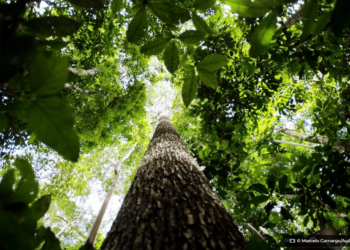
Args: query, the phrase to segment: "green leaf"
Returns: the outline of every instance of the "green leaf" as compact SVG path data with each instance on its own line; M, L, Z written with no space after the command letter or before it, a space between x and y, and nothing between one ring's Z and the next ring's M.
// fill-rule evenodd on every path
M241 17L249 17L247 18L255 17L259 17L263 16L270 10L269 6L267 6L264 4L260 2L254 1L256 2L252 2L249 0L223 0L223 3L229 5L231 8L231 12L233 13L237 13Z
M334 10L332 14L331 21L331 27L335 35L338 37L342 34L343 29L349 24L350 18L350 1L346 0L337 0L335 4Z
M147 13L146 8L142 8L135 16L131 22L129 24L127 32L127 37L128 41L134 43L138 41L143 37L145 36L148 25Z
M60 245L59 241L55 235L51 230L50 228L46 228L45 238L45 242L41 250L62 250L60 246Z
M113 14L117 12L119 12L123 9L124 5L124 1L122 0L113 0L111 5L111 9Z
M183 42L189 45L197 45L202 41L205 39L205 34L199 31L189 30L188 30L179 35L179 39Z
M9 194L13 191L13 187L15 180L14 171L15 170L11 169L7 171L2 178L1 182L0 183L0 196L3 195Z
M212 73L204 69L197 69L199 78L204 84L210 87L212 87L214 88L219 86L219 83L215 75Z
M76 32L78 31L82 24L74 20L64 16L51 16L47 17L43 17L29 20L23 24L28 27L32 32L47 36L58 36L62 37L72 35Z
M267 189L264 185L260 184L254 184L252 185L248 188L257 192L262 193L269 194L268 190Z
M159 19L168 24L177 25L184 22L188 21L190 18L189 12L187 10L180 8L174 4L176 3L174 2L148 2L148 7L152 10L153 14L159 18Z
M247 242L246 250L272 250L272 247L269 245L264 241L260 239L255 236L253 236L252 239Z
M309 221L310 217L308 214L304 219L303 223L304 227L306 227Z
M78 249L80 250L94 250L93 246L88 242L86 242L83 246Z
M15 163L14 164L20 172L21 178L18 184L14 194L11 198L11 202L14 203L24 203L28 204L34 200L37 196L38 192L38 184L35 180L35 177L34 172L31 166L28 162L28 161L21 159L16 159Z
M314 32L315 24L315 20L318 11L317 4L315 1L316 0L310 0L312 1L308 1L301 9L304 15L305 19L303 22L303 31L300 40L303 41L311 34Z
M53 57L48 57L42 53L38 53L34 59L29 69L29 74L28 78L30 87L32 92L40 96L47 95L51 95L56 94L61 92L68 78L68 65L67 58Z
M193 71L186 77L188 78L185 78L182 90L182 94L183 102L187 108L195 97L197 93L198 89L197 84L197 79L194 71Z
M270 47L270 42L274 34L277 27L276 22L277 24L277 12L273 12L263 19L259 25L255 30L252 36L251 49L250 47L249 55L256 58L257 57Z
M163 56L165 65L170 73L174 73L179 67L179 57L178 50L174 41L170 43L165 51Z
M249 202L253 204L259 204L265 202L269 199L269 196L263 195L259 195L261 196L257 196L251 199Z
M65 158L72 161L77 161L79 156L79 140L73 129L73 119L71 114L64 102L57 97L52 97L48 98L40 98L32 103L27 109L29 128L37 134L37 138L58 152Z
M297 172L298 172L304 169L306 165L302 164L298 162L297 162L293 168L292 167L292 171Z
M0 113L0 132L4 131L6 128L7 130L8 124L6 116Z
M267 7L278 7L288 3L292 3L297 1L295 0L256 0L255 2L265 5Z
M214 53L205 57L202 61L198 63L197 68L200 69L206 69L204 70L212 71L217 70L225 66L228 62L225 56Z
M281 193L284 193L286 186L288 178L288 176L284 175L279 181L279 189Z
M323 15L319 17L319 20L317 24L315 26L312 35L316 36L317 35L321 32L322 32L329 22L331 18L332 14L333 13L329 11L322 14Z
M211 7L215 4L216 0L195 0L192 6L192 7L196 9L204 12L205 11Z
M159 37L141 47L141 52L147 55L155 55L160 53L166 48L168 44L171 39L162 37Z
M37 42L39 49L46 50L60 51L60 50L68 45L68 42L61 41L57 40L49 40L51 41L45 40L40 40Z
M44 195L35 202L31 207L35 215L36 220L38 220L43 217L48 210L51 202L51 195Z
M210 34L212 33L212 29L208 26L204 19L203 19L199 16L195 14L193 14L192 17L192 21L195 27L198 31L203 33L206 34Z
M306 166L308 164L308 160L306 156L303 154L302 153L299 157L299 161L302 165Z
M85 9L89 9L92 8L96 9L100 9L104 7L103 1L101 0L66 0L69 2L74 5L76 5Z

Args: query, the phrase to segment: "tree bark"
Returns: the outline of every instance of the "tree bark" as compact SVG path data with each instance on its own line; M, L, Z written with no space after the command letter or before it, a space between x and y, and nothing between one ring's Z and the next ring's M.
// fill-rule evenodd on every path
M147 150L141 162L134 179L117 217L101 249L135 250L142 249L158 250L197 249L228 249L244 249L244 239L231 217L221 203L217 195L212 189L204 174L200 171L197 163L191 155L170 121L166 116L162 116Z

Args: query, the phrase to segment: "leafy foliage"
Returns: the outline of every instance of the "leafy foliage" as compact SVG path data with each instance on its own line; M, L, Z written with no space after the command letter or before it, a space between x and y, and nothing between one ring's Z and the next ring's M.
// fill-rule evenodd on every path
M27 161L17 159L15 163L16 169L9 169L4 175L0 183L0 217L2 222L0 228L0 245L2 249L37 249L43 243L44 243L41 249L61 249L58 239L54 235L49 228L39 227L37 222L41 219L48 210L51 200L51 196L43 196L34 202L38 194L38 184L35 180L33 169ZM19 181L15 181L15 173L17 169L20 177ZM17 187L13 189L15 185Z

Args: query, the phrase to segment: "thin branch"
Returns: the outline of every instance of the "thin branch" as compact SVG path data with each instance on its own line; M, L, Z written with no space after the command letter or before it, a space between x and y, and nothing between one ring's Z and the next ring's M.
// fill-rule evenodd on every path
M76 91L80 93L87 94L92 94L96 92L94 91L88 90L84 90L74 85L73 85L66 83L65 85L64 83L64 88L71 89Z
M68 70L74 74L78 75L79 76L91 76L95 75L99 72L99 68L97 67L96 67L92 69L83 70L85 69L68 68Z
M88 242L93 246L96 239L97 234L104 215L108 205L113 193L114 193L117 184L119 173L118 167L119 168L121 168L121 164L133 153L136 147L137 143L137 141L133 146L131 150L120 160L114 165L114 167L115 177L111 186L103 203L96 219L92 227L88 237L86 242Z
M55 216L61 219L67 223L69 223L65 220L67 219L62 218L64 217L58 216L57 215Z
M290 136L301 140L310 142L315 143L323 144L324 145L328 144L329 140L327 137L323 138L319 136L312 138L311 138L308 136L303 135L296 133L289 129L283 128L274 127L274 130L278 131ZM343 146L341 142L342 141L334 141L332 146L336 149L339 150L345 151L349 149L349 146Z
M309 146L301 144L290 142L279 140L274 140L274 142L281 143L281 144L285 144L295 146L302 147L310 149L315 150L315 147L317 146Z
M257 235L255 236L257 236L264 241L266 241L264 237L250 224L248 223L236 223L237 226L242 226L246 227L254 233Z

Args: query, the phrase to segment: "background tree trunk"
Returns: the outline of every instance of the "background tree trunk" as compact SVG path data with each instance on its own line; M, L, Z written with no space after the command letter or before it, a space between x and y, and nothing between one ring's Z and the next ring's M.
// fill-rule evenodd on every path
M191 155L167 117L162 116L148 148L141 162L134 179L117 217L101 248L106 250L115 249L121 250L142 249L158 250L187 249L244 249L244 239L230 216L221 203L217 195L212 189L204 174L200 171L197 163Z

